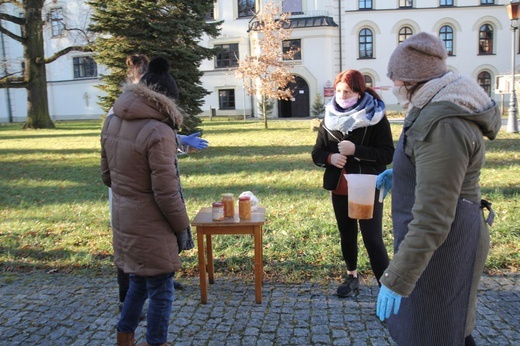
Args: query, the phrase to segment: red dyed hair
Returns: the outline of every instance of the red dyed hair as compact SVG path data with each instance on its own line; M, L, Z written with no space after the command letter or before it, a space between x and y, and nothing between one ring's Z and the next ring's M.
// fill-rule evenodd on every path
M381 97L371 88L366 86L366 82L362 73L356 70L345 70L337 75L334 84L334 89L338 83L342 82L346 83L353 92L359 93L361 98L363 98L365 92L367 92L377 99L381 100Z

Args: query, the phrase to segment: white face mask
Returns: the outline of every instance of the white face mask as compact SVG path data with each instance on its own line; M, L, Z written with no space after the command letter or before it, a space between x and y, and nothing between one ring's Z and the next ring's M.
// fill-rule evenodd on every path
M355 105L358 101L358 95L352 97L351 98L343 99L336 98L336 102L341 108L346 109L347 109Z
M403 108L407 108L410 101L408 99L408 92L407 88L403 85L401 86L395 86L392 88L392 92L394 95L398 100L399 104L401 104Z

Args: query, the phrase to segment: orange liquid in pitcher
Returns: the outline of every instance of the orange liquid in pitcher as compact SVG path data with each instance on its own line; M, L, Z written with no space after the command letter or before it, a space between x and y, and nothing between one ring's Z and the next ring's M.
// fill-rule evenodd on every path
M371 219L373 216L373 210L374 206L372 204L368 205L353 203L349 201L348 206L348 214L350 218L355 219Z

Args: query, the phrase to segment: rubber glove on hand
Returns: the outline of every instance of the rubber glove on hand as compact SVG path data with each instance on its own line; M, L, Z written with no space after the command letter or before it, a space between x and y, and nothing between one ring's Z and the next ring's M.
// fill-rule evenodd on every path
M376 188L380 190L384 190L383 193L383 199L385 198L388 192L392 187L392 186L393 169L388 169L378 175L376 182Z
M399 310L402 296L394 292L388 288L384 285L381 285L377 301L376 314L380 319L382 321L390 317L391 313L397 314Z
M188 233L189 232L185 231L181 233L176 233L177 240L178 246L178 251L179 255L187 246L188 238Z
M197 149L198 150L204 149L208 147L208 141L199 137L200 133L201 132L197 132L192 134L181 137L182 143L183 144L188 145Z

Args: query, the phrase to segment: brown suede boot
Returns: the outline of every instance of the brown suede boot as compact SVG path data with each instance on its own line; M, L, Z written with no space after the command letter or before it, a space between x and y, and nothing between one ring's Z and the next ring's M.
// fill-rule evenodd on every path
M117 335L117 346L135 346L134 335L134 333L128 333L118 332Z

